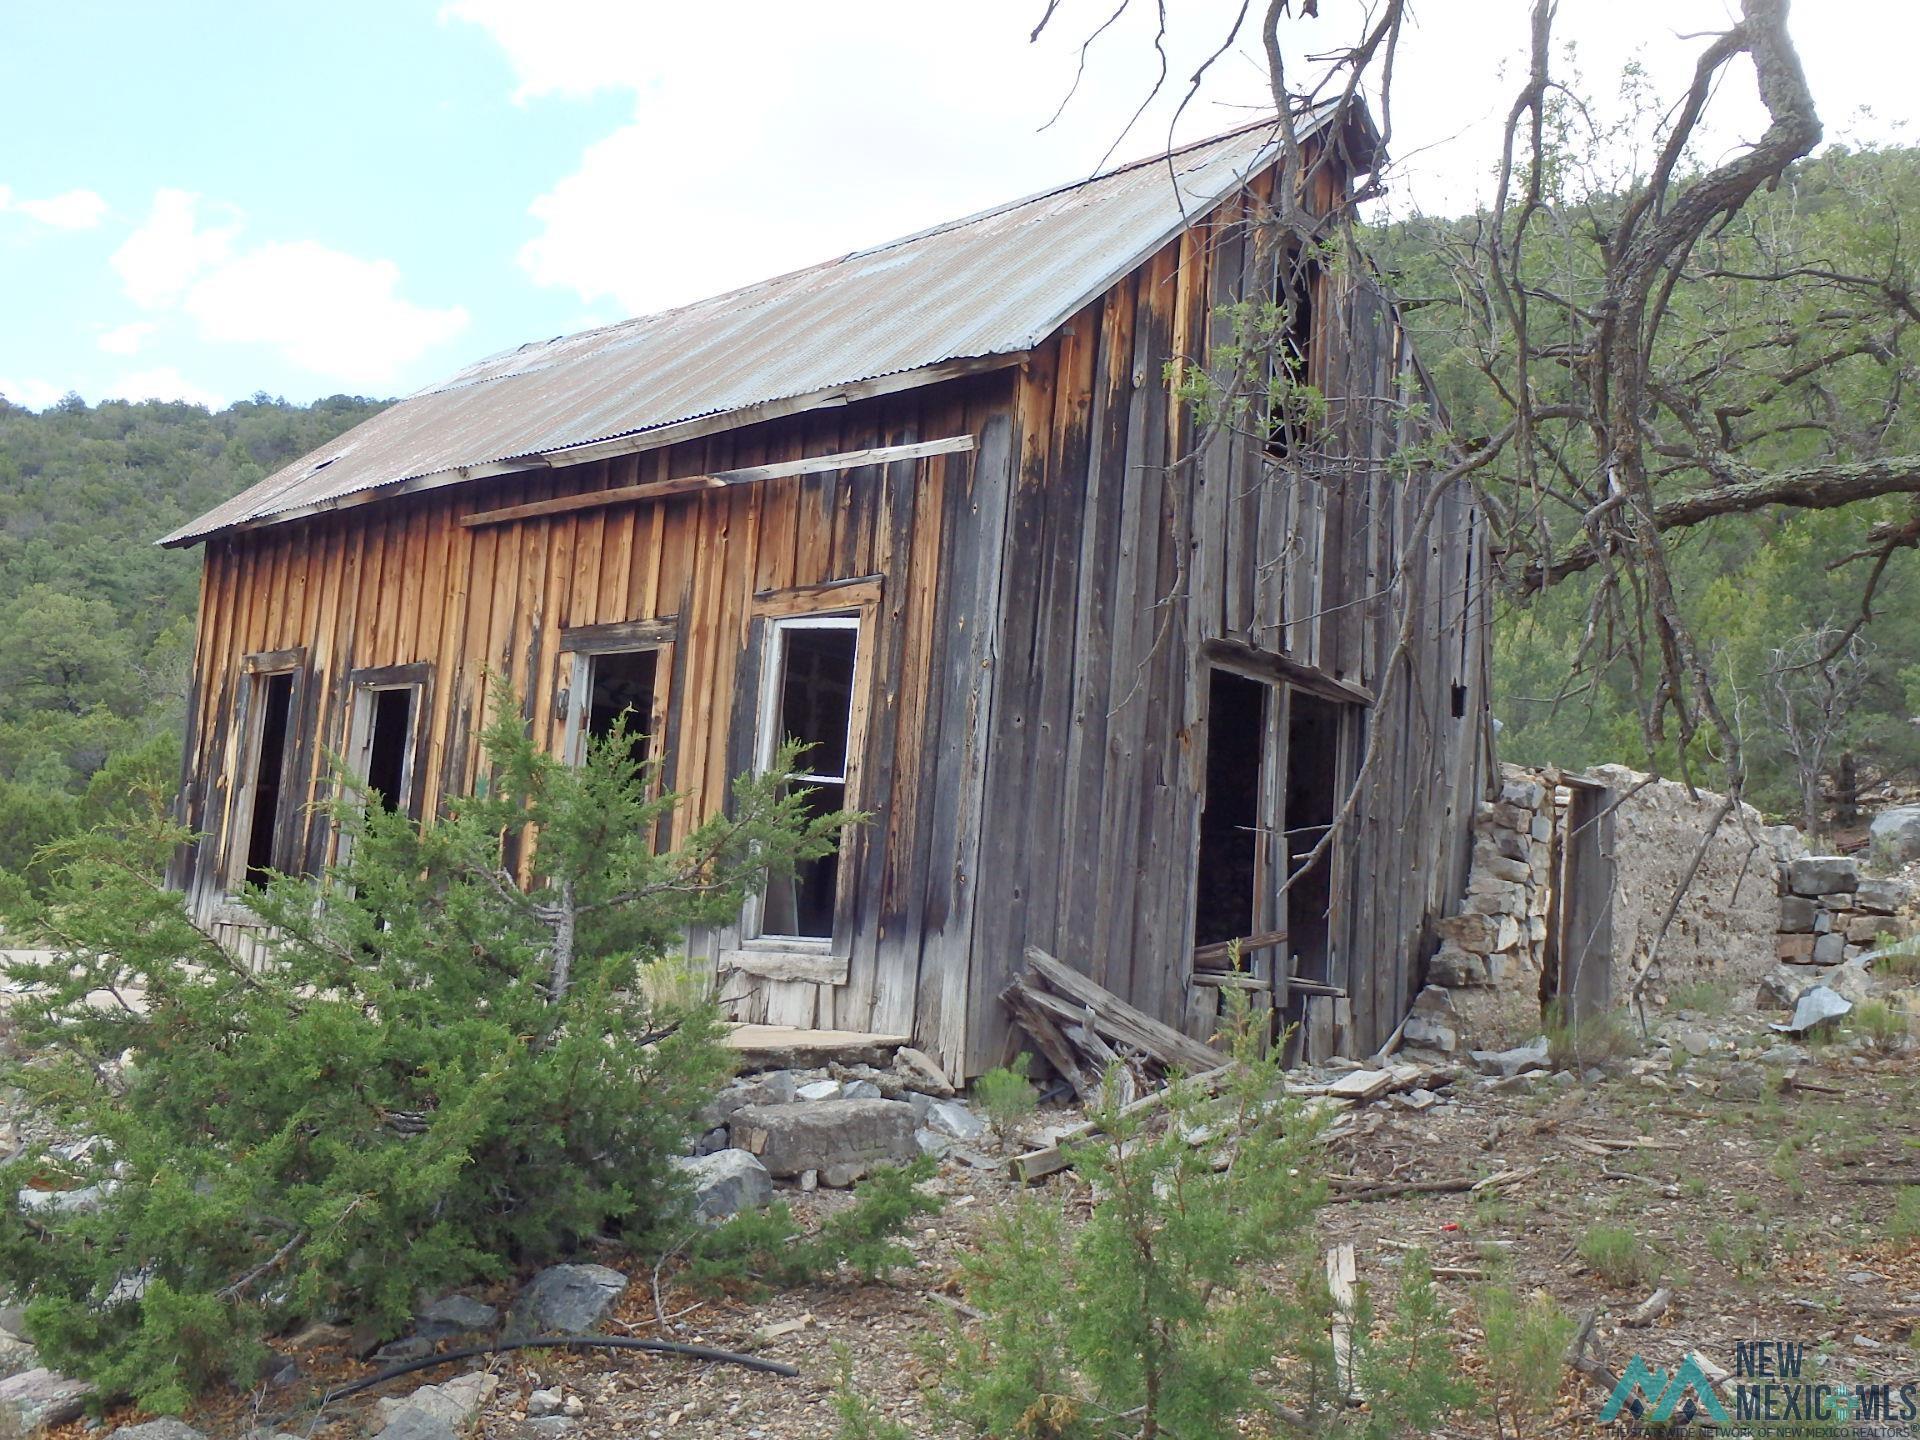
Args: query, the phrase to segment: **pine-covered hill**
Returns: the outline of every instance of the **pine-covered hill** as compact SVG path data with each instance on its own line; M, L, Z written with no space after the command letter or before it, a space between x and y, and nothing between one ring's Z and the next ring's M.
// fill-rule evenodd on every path
M1911 512L1907 496L1890 496L1825 511L1770 510L1721 517L1667 537L1681 602L1717 676L1719 703L1740 724L1748 770L1748 798L1782 818L1800 819L1796 771L1774 713L1776 653L1824 626L1846 627L1859 615L1867 566L1835 562L1861 549L1876 523L1898 523ZM1920 411L1906 397L1920 369L1920 324L1861 325L1859 354L1817 369L1810 380L1768 392L1761 373L1831 344L1837 303L1816 285L1715 284L1695 277L1676 288L1669 330L1676 357L1725 366L1725 403L1753 407L1752 428L1777 435L1747 455L1757 467L1920 453ZM1588 572L1520 605L1497 599L1493 699L1505 759L1573 768L1610 761L1645 764L1642 711L1648 682L1627 664L1581 665L1594 585ZM1762 272L1799 263L1912 284L1912 236L1920 233L1920 150L1896 147L1850 152L1837 147L1791 168L1778 189L1755 198L1718 242L1743 270ZM1454 269L1490 219L1418 217L1375 229L1366 238L1367 249L1405 305L1408 327L1456 431L1465 438L1497 432L1509 414L1482 371ZM1920 551L1894 554L1874 596L1874 617L1863 633L1866 677L1826 758L1828 782L1845 754L1865 781L1883 779L1904 792L1920 774ZM1592 297L1591 245L1620 199L1602 195L1567 204L1535 223L1568 238L1548 251L1547 288ZM1542 362L1534 370L1536 386L1556 384L1554 366ZM1669 744L1655 758L1667 774L1678 768ZM1712 780L1712 757L1694 756L1695 773ZM1526 514L1527 496L1507 493L1506 502ZM1679 350L1703 336L1721 337L1693 351ZM1572 524L1548 506L1555 525Z
M22 871L37 846L116 807L133 784L169 785L175 778L199 567L199 552L159 549L158 537L381 410L387 402L338 395L303 407L258 395L213 414L188 404L109 402L90 407L75 397L38 414L0 399L0 871Z

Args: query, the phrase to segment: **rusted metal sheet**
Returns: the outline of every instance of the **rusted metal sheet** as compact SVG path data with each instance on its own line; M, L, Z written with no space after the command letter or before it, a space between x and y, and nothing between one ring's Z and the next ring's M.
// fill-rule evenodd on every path
M832 403L839 389L896 375L914 383L938 366L1026 353L1272 158L1278 145L1272 122L1263 122L851 255L679 308L495 355L407 399L165 537L163 545L190 544L226 529L294 518L374 494L427 488L487 474L604 458L607 441L633 451L669 441L674 427L785 401ZM1325 106L1304 123L1310 131L1332 114Z

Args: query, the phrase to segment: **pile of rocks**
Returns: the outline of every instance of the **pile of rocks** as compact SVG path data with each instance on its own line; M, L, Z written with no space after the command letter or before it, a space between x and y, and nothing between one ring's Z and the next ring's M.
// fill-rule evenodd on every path
M904 1163L923 1153L941 1155L982 1137L986 1123L960 1100L937 1065L916 1049L902 1047L890 1068L833 1062L810 1070L777 1069L736 1078L707 1106L706 1129L693 1156L679 1162L693 1183L698 1214L710 1221L769 1201L775 1180L793 1181L802 1189L850 1186L879 1166Z
M1831 966L1866 956L1883 936L1902 938L1910 926L1900 915L1909 898L1906 886L1898 880L1862 878L1856 860L1849 856L1824 855L1799 857L1782 868L1778 955L1783 964Z

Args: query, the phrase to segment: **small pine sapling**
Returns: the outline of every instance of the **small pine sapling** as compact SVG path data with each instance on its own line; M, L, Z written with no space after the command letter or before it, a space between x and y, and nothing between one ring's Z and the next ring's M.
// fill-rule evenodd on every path
M1026 1125L1037 1110L1038 1094L1028 1077L1032 1061L1032 1055L1023 1051L1010 1065L989 1070L975 1079L971 1096L984 1115L1003 1153L1011 1151L1022 1141Z

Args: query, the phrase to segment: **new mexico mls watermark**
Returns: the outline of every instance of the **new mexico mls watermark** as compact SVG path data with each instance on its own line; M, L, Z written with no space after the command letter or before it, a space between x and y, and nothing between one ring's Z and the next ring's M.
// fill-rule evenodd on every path
M1647 1427L1711 1426L1716 1436L1827 1437L1865 1440L1869 1437L1920 1437L1920 1381L1848 1383L1812 1376L1805 1342L1757 1339L1736 1341L1731 1374L1718 1369L1719 1385L1701 1356L1689 1353L1675 1370L1654 1368L1636 1353L1599 1412L1599 1420L1636 1430Z

